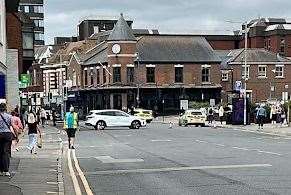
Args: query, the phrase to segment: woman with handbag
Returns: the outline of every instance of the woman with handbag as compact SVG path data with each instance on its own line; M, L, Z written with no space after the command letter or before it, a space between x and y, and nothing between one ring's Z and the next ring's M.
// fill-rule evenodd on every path
M14 133L11 122L12 118L12 116L6 113L6 104L2 103L0 105L0 174L4 176L10 176L9 170L11 153L11 148L12 140L14 136Z
M12 113L11 111L12 118L11 123L12 121L12 125L14 129L16 135L12 142L12 147L17 151L19 151L18 146L19 141L19 137L23 131L23 126L21 121L19 117L19 114L13 111Z
M41 137L41 132L38 126L38 122L36 117L34 113L31 110L28 116L28 127L29 145L27 147L30 151L31 154L37 154L37 150L36 152L37 147L38 137L38 132L40 137Z

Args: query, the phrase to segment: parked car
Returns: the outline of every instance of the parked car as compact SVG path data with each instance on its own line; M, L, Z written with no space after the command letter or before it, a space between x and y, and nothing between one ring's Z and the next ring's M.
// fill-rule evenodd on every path
M148 123L152 122L153 118L153 111L151 110L139 109L135 109L134 112L134 116L136 116L144 120Z
M205 126L207 116L200 110L186 110L184 114L180 115L179 120L179 126L185 125L184 126L190 125L203 126L201 127Z
M97 131L97 129L102 130L106 128L107 127L128 127L132 129L138 129L143 126L146 126L146 121L136 116L133 116L119 110L93 110L95 111L90 111L91 113L87 118L85 125L89 126L93 126Z

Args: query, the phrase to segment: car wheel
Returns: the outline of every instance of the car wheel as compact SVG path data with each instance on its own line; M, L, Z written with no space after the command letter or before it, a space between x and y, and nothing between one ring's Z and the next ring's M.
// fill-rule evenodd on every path
M141 127L141 123L138 121L136 120L131 123L131 128L134 129L139 129Z
M205 123L204 123L200 125L202 126L200 127L205 127Z
M98 121L95 127L96 130L104 130L106 126L106 123L103 121Z
M182 126L181 122L179 121L178 125L181 126Z

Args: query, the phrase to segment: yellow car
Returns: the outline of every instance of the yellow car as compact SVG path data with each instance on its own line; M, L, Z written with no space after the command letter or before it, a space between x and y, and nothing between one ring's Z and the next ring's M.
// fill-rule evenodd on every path
M194 125L198 126L199 125L203 127L205 126L207 116L200 110L188 110L184 112L186 113L180 115L179 120L179 126L183 126L182 125L186 126L190 125Z
M134 116L136 116L144 120L148 123L152 122L153 118L153 114L152 110L136 109L134 111Z

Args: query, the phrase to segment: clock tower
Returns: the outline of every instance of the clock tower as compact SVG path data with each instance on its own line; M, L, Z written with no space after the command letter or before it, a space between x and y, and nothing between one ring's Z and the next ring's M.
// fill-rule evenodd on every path
M107 49L108 65L108 69L111 74L109 81L110 84L116 87L121 86L132 86L134 81L128 79L128 74L136 72L135 68L136 50L137 40L134 35L132 30L124 19L123 14L121 14L119 19L115 25L112 31L107 40ZM124 107L128 107L128 96L129 91L128 91L123 88L123 92L121 94L120 92L111 94L111 108L120 109L120 103L124 109ZM135 99L134 98L129 98L130 99Z

